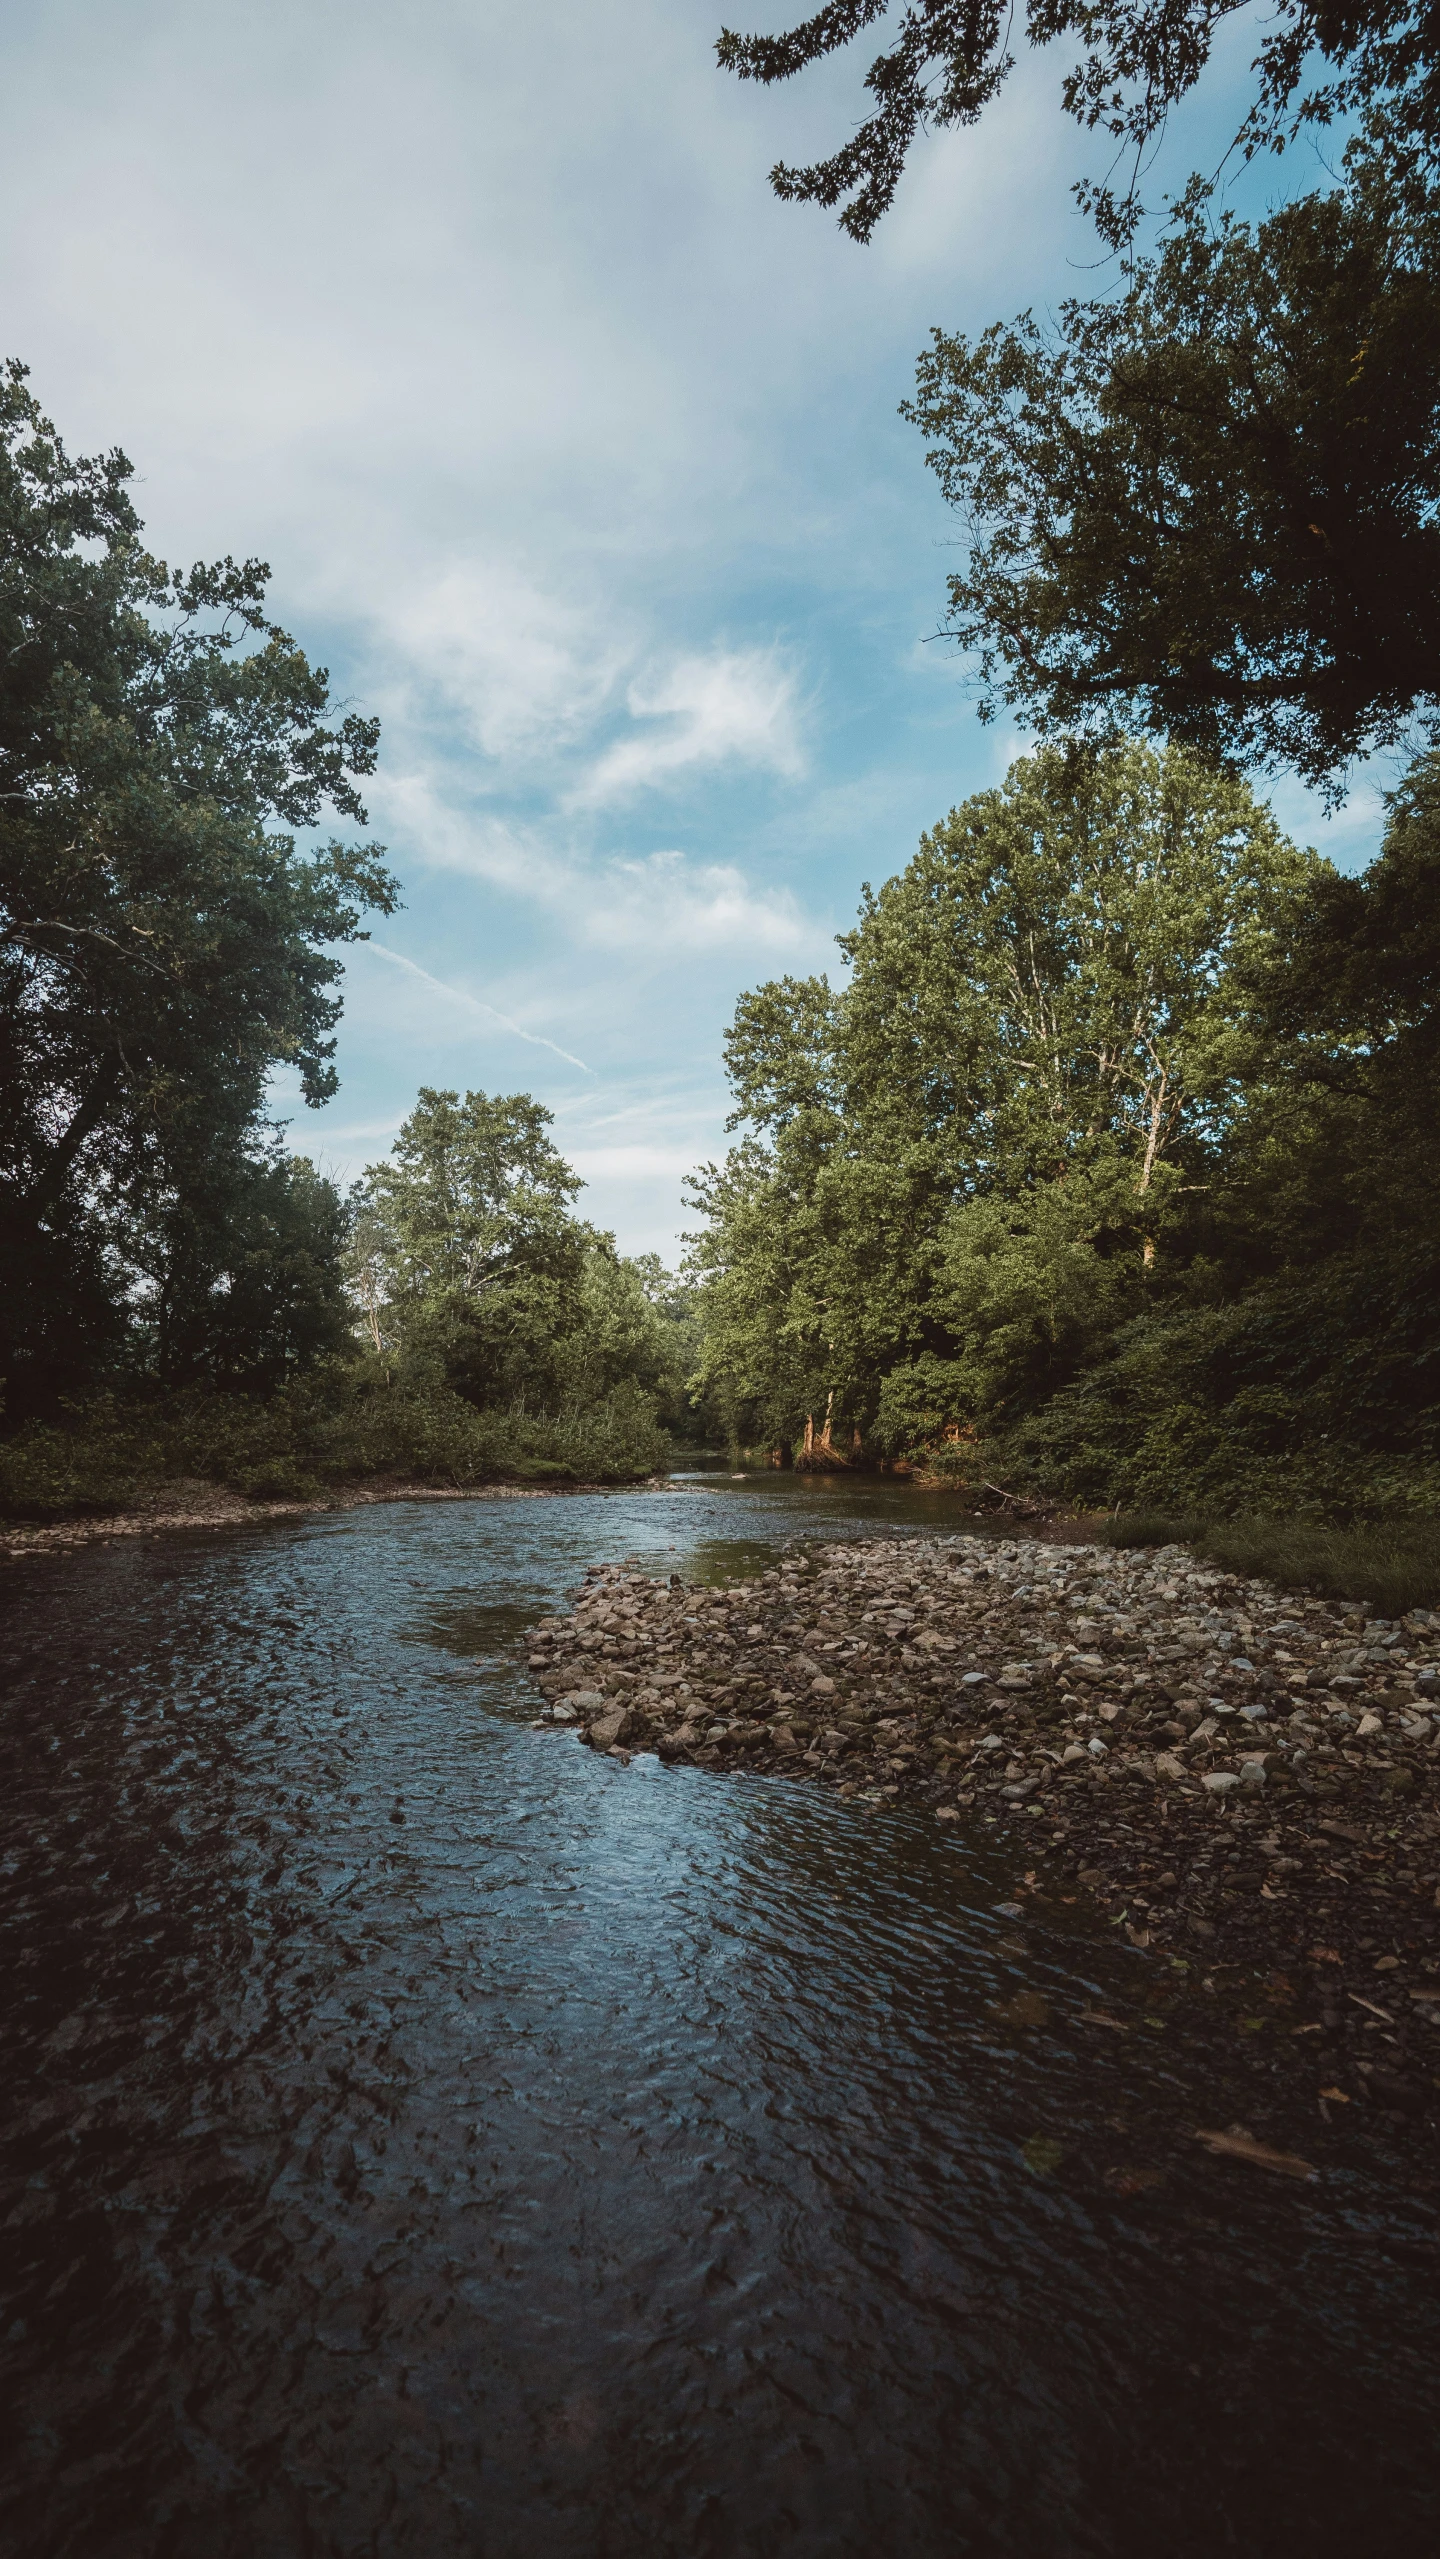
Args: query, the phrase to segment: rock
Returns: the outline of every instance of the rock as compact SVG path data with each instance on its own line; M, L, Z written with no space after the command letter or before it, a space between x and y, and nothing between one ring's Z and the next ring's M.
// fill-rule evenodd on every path
M589 1726L589 1738L593 1747L599 1750L608 1751L625 1740L631 1731L634 1721L633 1711L628 1704L622 1701L597 1717Z
M1350 1668L1335 1607L1199 1567L1188 1555L1003 1544L944 1534L819 1544L726 1595L626 1567L596 1569L549 1645L530 1637L532 1676L551 1709L536 1731L585 1725L588 1742L623 1759L643 1748L673 1766L739 1769L913 1806L953 1829L974 1804L1036 1864L1034 1916L1073 1900L1061 1879L1078 1875L1111 1924L1190 1974L1196 1988L1213 1959L1218 1982L1292 1969L1322 1998L1321 1955L1368 1979L1378 1951L1395 1944L1424 1991L1431 1964L1440 1980L1440 1750L1431 1713L1440 1664L1379 1697L1398 1665L1365 1653ZM1330 1829L1372 1852L1354 1860L1313 1834L1336 1795L1369 1802L1368 1824ZM1273 1643L1296 1658L1250 1675L1242 1635L1258 1656ZM1356 2038L1369 2026L1365 2001L1328 2028ZM1271 2049L1303 2062L1318 2047L1276 2038ZM1255 1701L1266 1692L1272 1718L1296 1717L1274 1733ZM1402 1991L1412 2035L1430 2036Z
M1430 2101L1423 2087L1390 2071L1375 2067L1366 2073L1366 2089L1372 2100L1392 2111L1421 2117L1429 2110Z

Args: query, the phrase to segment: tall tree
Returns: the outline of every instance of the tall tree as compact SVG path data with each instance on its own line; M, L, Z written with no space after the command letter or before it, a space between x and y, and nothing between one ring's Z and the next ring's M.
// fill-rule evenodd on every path
M327 677L265 613L266 566L228 560L173 573L145 550L124 454L72 460L12 361L0 381L0 1202L10 1276L0 1360L12 1413L83 1373L87 1355L119 1322L127 1280L117 1239L138 1196L212 1188L216 1161L240 1161L251 1134L260 1140L266 1076L281 1063L295 1070L310 1104L333 1093L339 944L358 938L364 908L392 909L396 888L374 847L340 842L302 851L294 831L314 829L327 808L363 828L358 781L374 768L378 724L353 714L331 719Z
M859 925L841 941L853 973L844 991L785 981L742 1000L730 1049L738 1102L752 1133L699 1186L709 1225L694 1249L709 1290L708 1373L776 1437L792 1438L825 1413L902 1445L922 1409L938 1422L964 1420L1007 1379L1058 1381L1091 1338L1137 1304L1178 1188L1205 1178L1243 1108L1256 1051L1249 981L1316 875L1238 778L1181 749L1131 744L1099 752L1048 746L954 811L900 876L866 897Z
M393 1340L413 1363L428 1363L476 1403L553 1391L559 1374L558 1347L581 1325L590 1230L574 1217L571 1204L582 1185L548 1137L552 1114L526 1094L499 1096L423 1088L387 1162L369 1167L357 1197L357 1287L383 1337Z

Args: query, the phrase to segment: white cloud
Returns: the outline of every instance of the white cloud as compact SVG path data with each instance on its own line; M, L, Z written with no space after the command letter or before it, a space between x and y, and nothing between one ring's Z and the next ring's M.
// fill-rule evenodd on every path
M566 840L565 820L543 818L523 826L443 800L428 776L386 776L374 794L377 813L402 876L420 865L461 874L541 910L552 928L583 949L652 956L729 951L752 963L816 953L828 946L830 928L808 916L788 887L756 885L734 864L692 861L673 848L641 856L597 855Z
M626 700L632 720L652 724L643 735L622 737L609 747L572 798L576 805L593 805L657 786L692 769L738 762L795 778L804 767L798 732L797 685L793 668L772 648L680 656L667 669L631 683Z
M804 915L793 895L784 888L755 889L736 866L720 864L690 864L682 853L671 851L636 859L613 859L593 883L583 928L590 942L612 949L644 949L654 953L712 952L724 946L756 959L801 955L829 937Z
M472 737L490 757L512 756L540 744L547 748L585 734L604 710L634 653L598 615L548 595L512 564L497 562L454 565L433 584L403 601L387 619L382 645L402 653L404 709L414 718L427 691L460 710Z
M338 1111L298 1125L370 1154L412 1106L416 1083L532 1078L597 1184L589 1210L631 1242L664 1240L683 1219L675 1172L722 1145L721 1036L739 988L783 968L825 965L859 883L907 859L921 826L986 777L982 742L936 680L940 651L906 653L939 613L951 521L896 408L931 323L968 329L1073 282L1059 261L1073 241L1049 61L1017 75L1051 123L1016 113L926 148L874 250L859 252L822 210L777 205L765 170L834 146L860 96L850 59L773 92L716 75L711 14L688 0L533 0L525 10L476 10L472 0L256 0L242 13L173 0L55 0L0 16L0 252L8 335L75 450L128 449L156 549L180 559L255 552L275 563L274 609L354 706L386 715L373 810L408 898L404 926L348 954ZM219 179L206 187L164 137L201 131Z

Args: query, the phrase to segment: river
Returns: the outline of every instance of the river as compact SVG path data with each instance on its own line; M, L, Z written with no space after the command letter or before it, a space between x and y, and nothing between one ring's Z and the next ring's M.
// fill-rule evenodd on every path
M364 1508L223 1533L121 1540L5 1567L0 1781L6 2072L0 2541L21 2559L804 2559L882 2553L904 2559L1411 2554L1437 2546L1440 2326L1434 2201L1360 2174L1310 2187L1202 2156L1184 2127L1226 2121L1223 2068L1184 2033L1087 2031L1081 2013L1136 2003L1142 1959L1072 1910L1017 1920L1015 1851L797 1784L615 1763L531 1725L520 1633L602 1559L718 1577L801 1531L960 1525L944 1499L891 1488L699 1478L660 1491Z

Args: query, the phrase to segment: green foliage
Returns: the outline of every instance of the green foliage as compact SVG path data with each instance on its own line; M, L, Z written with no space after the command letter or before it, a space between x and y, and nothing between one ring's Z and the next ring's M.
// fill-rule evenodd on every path
M1027 315L971 341L938 331L919 365L915 418L946 493L972 530L968 564L950 580L951 635L980 661L987 717L999 702L1022 706L1026 720L1066 733L1127 719L1242 761L1289 765L1340 793L1346 764L1440 711L1440 652L1433 609L1440 555L1440 191L1381 134L1351 148L1346 185L1285 206L1256 226L1210 212L1210 190L1197 184L1181 199L1159 257L1136 263L1123 294L1063 304L1054 330Z
M1236 1119L1256 1036L1238 970L1263 971L1278 929L1319 866L1290 847L1241 783L1182 750L1129 745L1098 753L1049 746L952 813L902 875L866 897L859 927L841 941L853 973L846 989L785 979L741 1000L728 1055L740 1113L752 1130L695 1188L708 1225L693 1246L706 1293L707 1345L701 1372L726 1402L737 1438L791 1440L824 1414L891 1457L905 1454L922 1411L945 1427L973 1428L988 1411L1052 1391L1144 1300L1151 1255Z
M893 43L873 60L864 82L874 110L835 153L808 167L775 166L770 185L781 199L842 206L840 224L856 241L867 242L892 201L916 135L931 128L976 124L1013 67L1016 14L1005 0L913 0L903 10ZM1172 106L1187 95L1205 68L1221 24L1244 0L1028 0L1023 34L1036 49L1073 38L1085 49L1062 75L1062 104L1084 126L1107 135L1132 175L1127 189L1081 188L1107 240L1129 240L1142 213L1133 193L1135 178L1152 157ZM1383 102L1407 136L1432 141L1438 124L1434 17L1414 0L1377 0L1337 7L1328 0L1281 0L1251 68L1253 94L1235 139L1246 156L1263 147L1279 151L1298 129ZM890 0L834 0L791 30L758 37L723 30L715 49L722 68L770 86L845 48L861 31L889 15Z
M280 1064L295 1071L311 1103L332 1094L338 945L357 938L365 907L392 908L396 891L374 848L338 843L302 853L292 830L315 828L327 808L363 827L357 782L374 768L377 724L350 714L330 724L327 678L264 613L265 565L227 561L173 574L144 550L124 455L71 460L13 363L0 379L0 1214L7 1264L0 1361L11 1416L44 1408L178 1329L193 1360L207 1318L175 1302L188 1257L211 1301L227 1255L255 1264L246 1222L294 1218L280 1203L263 1115L265 1079Z
M657 1406L684 1407L695 1316L666 1303L667 1284L572 1214L579 1181L550 1143L548 1114L529 1097L423 1092L389 1163L374 1167L349 1204L266 1123L266 1078L287 1066L313 1105L333 1094L340 946L358 937L365 908L392 909L397 892L374 847L299 845L329 810L363 829L359 782L375 768L377 723L329 713L328 679L265 614L265 565L229 561L173 574L145 550L124 455L71 459L13 363L0 379L0 1223L5 1251L0 1363L8 1440L0 1446L0 1497L14 1512L106 1508L178 1473L267 1494L306 1494L358 1470L464 1484L507 1478L624 1480L661 1462Z
M0 1514L42 1520L86 1513L112 1513L157 1496L184 1506L191 1487L217 1483L256 1499L309 1499L378 1479L463 1490L495 1483L626 1483L664 1467L668 1447L649 1396L630 1380L597 1401L540 1414L516 1408L483 1413L447 1388L387 1384L382 1371L343 1360L267 1397L187 1391L142 1401L109 1398L66 1412L58 1423L32 1422L0 1444Z
M753 1128L697 1191L710 1223L693 1248L706 1293L705 1375L738 1440L797 1441L829 1420L835 1449L924 1466L932 1475L1212 1520L1279 1513L1321 1523L1440 1511L1440 770L1425 760L1394 799L1384 851L1360 882L1292 849L1236 781L1182 750L1124 747L1087 755L1049 747L952 815L902 876L867 898L844 991L783 981L742 1002L733 1052L738 1098Z
M172 1388L203 1383L252 1393L273 1391L318 1361L349 1346L354 1320L342 1270L349 1223L337 1189L303 1157L287 1157L276 1148L263 1158L249 1152L198 1170L183 1194L157 1199L149 1219L132 1223L128 1257L137 1276L134 1346L156 1380Z
M684 1317L669 1302L676 1285L653 1256L639 1263L618 1256L613 1239L574 1216L572 1202L582 1186L547 1134L552 1116L528 1095L493 1096L425 1088L402 1128L389 1162L371 1167L352 1198L351 1284L374 1348L405 1381L443 1384L478 1408L597 1406L627 1381L677 1400L688 1338Z
M526 1095L498 1097L425 1088L400 1133L389 1162L370 1167L355 1199L363 1261L355 1271L365 1301L385 1308L380 1328L411 1372L443 1380L479 1405L523 1394L552 1394L560 1385L561 1346L584 1321L586 1258L601 1245L571 1214L570 1203L581 1185L545 1134L551 1115Z
M1440 1599L1440 1519L1418 1519L1342 1527L1261 1517L1207 1524L1203 1519L1150 1513L1121 1513L1100 1528L1101 1540L1121 1547L1179 1545L1192 1547L1224 1570L1334 1599L1358 1602L1378 1615L1397 1617L1418 1606L1431 1607Z

